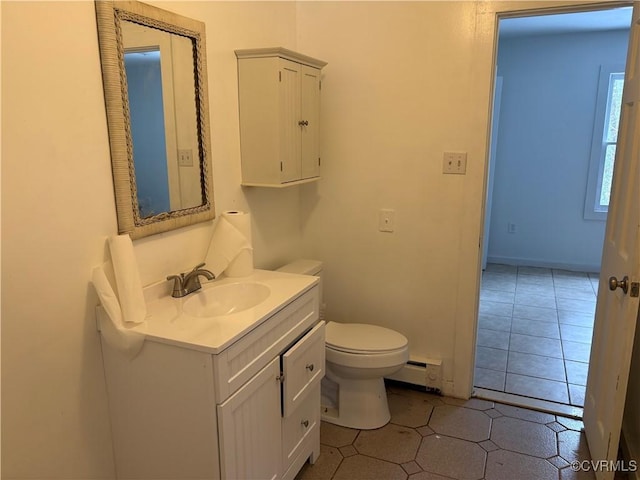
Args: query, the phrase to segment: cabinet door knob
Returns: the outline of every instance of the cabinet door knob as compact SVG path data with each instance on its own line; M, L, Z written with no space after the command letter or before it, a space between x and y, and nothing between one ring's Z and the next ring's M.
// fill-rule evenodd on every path
M300 120L298 123L299 126L308 126L309 122L305 120Z
M311 373L314 369L314 364L312 363L306 365L306 369L308 369Z
M301 420L301 425L303 425L306 429L309 425L309 421L307 420L303 420L302 422Z

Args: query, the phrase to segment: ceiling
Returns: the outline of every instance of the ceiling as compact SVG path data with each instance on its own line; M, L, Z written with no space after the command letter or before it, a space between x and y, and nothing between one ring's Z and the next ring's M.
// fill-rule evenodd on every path
M585 12L561 14L533 16L501 19L499 25L499 33L501 38L536 35L607 30L613 30L629 28L631 21L632 7L627 7Z

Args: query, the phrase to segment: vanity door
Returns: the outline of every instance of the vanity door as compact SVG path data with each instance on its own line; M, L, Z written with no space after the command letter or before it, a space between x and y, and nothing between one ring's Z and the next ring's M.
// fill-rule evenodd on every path
M221 477L225 479L279 479L281 472L281 441L280 430L281 426L280 407L280 358L278 356L235 393L218 407L218 416L221 469Z
M325 322L321 321L286 352L282 355L283 371L285 379L283 386L283 416L287 417L298 408L320 382L325 373ZM317 400L319 401L319 394Z

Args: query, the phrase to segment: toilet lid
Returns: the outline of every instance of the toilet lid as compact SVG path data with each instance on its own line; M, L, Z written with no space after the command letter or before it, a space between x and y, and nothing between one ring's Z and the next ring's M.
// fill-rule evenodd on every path
M406 347L408 343L407 338L401 334L393 330L378 326L366 324L349 324L333 322L328 322L325 331L325 341L327 346L333 349L349 353L363 353L388 352L398 350Z

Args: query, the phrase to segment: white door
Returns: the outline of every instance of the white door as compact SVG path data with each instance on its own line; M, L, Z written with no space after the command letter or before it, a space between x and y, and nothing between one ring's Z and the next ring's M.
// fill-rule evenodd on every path
M614 174L603 252L600 280L584 412L585 431L592 459L596 461L605 460L616 461L634 337L638 313L639 298L634 295L633 282L640 282L640 53L640 8L635 3L630 38ZM628 276L626 294L620 286L611 291L609 280L613 276L620 282ZM595 473L598 480L613 478L614 472L604 468Z

